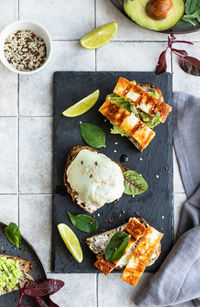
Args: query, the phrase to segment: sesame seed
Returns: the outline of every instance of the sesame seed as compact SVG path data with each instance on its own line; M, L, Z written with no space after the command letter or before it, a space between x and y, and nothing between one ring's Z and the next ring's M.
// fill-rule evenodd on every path
M132 197L135 197L135 195L132 195Z
M118 145L118 142L115 142L115 145Z
M158 179L159 177L159 175L154 176Z
M115 154L117 151L118 150L114 150Z
M22 71L32 71L38 68L43 65L46 60L47 54L47 50L45 42L42 38L32 31L28 30L21 30L10 34L7 38L4 45L4 53L5 57L10 64L16 69Z
M143 160L140 156L140 161L142 161Z
M82 124L82 121L78 122L81 124Z
M106 118L105 120L104 118L104 122L107 122Z
M162 219L164 219L164 216L162 216Z
M98 212L97 216L99 217L100 215Z

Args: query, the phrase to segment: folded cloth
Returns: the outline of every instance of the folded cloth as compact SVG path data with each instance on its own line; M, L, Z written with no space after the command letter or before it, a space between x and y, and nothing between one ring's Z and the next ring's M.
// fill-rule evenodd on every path
M142 291L135 301L138 306L143 307L163 306L188 307L200 306L200 169L199 165L200 149L200 99L190 95L182 93L175 93L173 97L174 129L174 144L179 165L182 179L188 199L184 204L179 226L178 235L181 235L158 271Z

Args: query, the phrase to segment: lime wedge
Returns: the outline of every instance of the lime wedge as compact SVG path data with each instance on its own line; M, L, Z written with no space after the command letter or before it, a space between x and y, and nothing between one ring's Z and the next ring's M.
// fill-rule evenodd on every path
M83 259L83 255L81 247L78 239L74 232L65 224L62 223L57 226L60 234L65 244L71 253L78 262L81 263Z
M118 25L117 22L112 22L99 27L89 33L83 37L80 41L81 44L84 48L89 49L93 49L98 48L108 43L115 35L118 29Z
M84 98L80 101L70 107L63 112L62 113L64 116L69 117L75 117L81 115L86 112L95 104L99 97L99 90L96 90L96 91Z

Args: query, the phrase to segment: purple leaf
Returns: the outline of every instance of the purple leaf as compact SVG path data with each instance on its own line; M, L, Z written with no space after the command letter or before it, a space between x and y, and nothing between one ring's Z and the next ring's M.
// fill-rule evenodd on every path
M164 72L166 72L167 66L166 59L166 55L167 49L163 51L160 55L156 68L156 74L160 74Z
M48 297L41 297L43 298L39 297L35 297L33 298L36 303L39 305L37 306L44 307L60 307L56 304L47 296Z
M196 76L200 76L200 61L197 59L193 57L187 56L183 57L182 56L179 60L179 65L182 70L189 74L195 75Z
M64 286L64 282L63 282L59 280L49 279L44 280L46 281L40 282L35 282L37 281L29 282L25 283L24 288L24 294L25 294L32 297L39 297L53 294L59 290Z
M49 297L49 295L51 295L55 293L61 289L64 285L64 282L63 282L59 280L51 279L47 279L41 282L34 281L30 281L26 282L20 296L19 301L17 307L23 306L21 303L22 298L24 294L25 294L34 298L33 299L37 302L38 306L43 307L60 307L54 303Z
M172 52L173 52L178 55L181 54L179 55L187 56L188 55L187 51L173 48L171 48Z

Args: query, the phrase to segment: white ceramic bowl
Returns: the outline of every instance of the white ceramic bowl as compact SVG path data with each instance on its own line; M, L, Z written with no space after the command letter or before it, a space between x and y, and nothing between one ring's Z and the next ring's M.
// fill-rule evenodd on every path
M46 66L50 59L52 51L52 44L50 35L48 31L43 27L37 24L31 22L25 21L17 21L5 27L1 33L0 34L0 59L4 66L10 70L10 71L21 74L32 74L41 70ZM19 30L29 30L34 32L43 39L46 45L47 51L47 56L45 61L43 65L36 69L31 71L21 71L16 69L9 63L5 57L4 52L4 44L9 34L10 34L15 32Z

